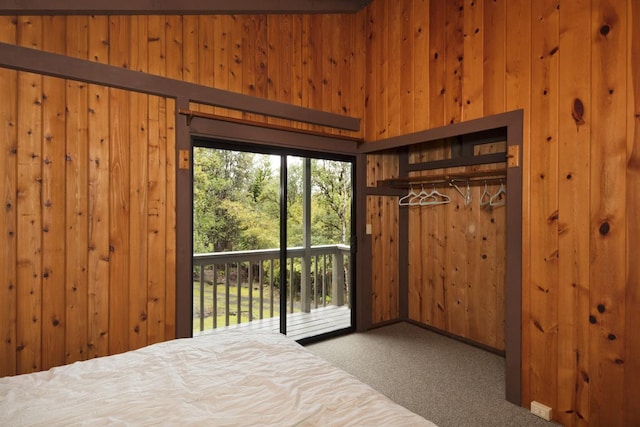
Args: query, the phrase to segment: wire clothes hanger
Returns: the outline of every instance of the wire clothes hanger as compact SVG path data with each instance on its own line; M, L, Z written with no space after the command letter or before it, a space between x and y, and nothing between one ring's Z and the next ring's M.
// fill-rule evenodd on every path
M450 197L445 194L441 193L435 189L435 184L433 190L419 201L419 206L432 206L446 204L451 202Z
M484 189L482 194L480 198L480 205L481 207L485 207L489 206L491 197L491 195L488 190L488 187L486 181L484 183Z
M417 197L418 197L418 194L414 192L413 186L410 186L410 190L408 194L404 196L399 199L398 204L401 206L412 206L411 202Z
M500 187L498 191L494 195L490 197L489 202L489 206L494 207L502 206L506 204L506 189L503 182L501 181Z
M467 179L466 184L466 192L463 192L460 188L455 182L455 180L451 180L449 183L450 186L454 187L463 198L464 202L464 206L468 206L471 204L472 200L472 195L469 182Z

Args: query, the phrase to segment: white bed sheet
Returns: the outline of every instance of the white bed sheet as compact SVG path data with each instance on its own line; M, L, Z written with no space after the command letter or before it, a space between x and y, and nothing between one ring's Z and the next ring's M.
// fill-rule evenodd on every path
M207 335L165 342L122 354L80 362L43 372L0 379L0 426L144 425L271 426L434 426L434 424L396 404L372 388L313 354L292 340L279 334L254 331L226 330Z

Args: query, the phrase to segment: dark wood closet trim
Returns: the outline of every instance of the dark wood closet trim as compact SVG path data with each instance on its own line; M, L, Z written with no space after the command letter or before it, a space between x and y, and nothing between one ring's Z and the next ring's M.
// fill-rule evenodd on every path
M297 0L293 1L271 0L142 0L135 1L123 0L96 0L92 1L80 0L0 0L0 13L4 15L24 14L31 15L124 15L132 14L143 15L165 15L169 14L180 15L199 14L298 14L337 13L344 14L355 13L371 2L371 0Z
M520 406L526 403L521 401L522 371L522 272L522 193L523 185L522 170L523 110L517 110L465 122L457 123L437 128L363 144L359 150L362 155L384 152L400 155L400 176L407 176L409 167L403 159L403 149L411 145L476 133L489 132L500 129L506 130L507 158L506 181L508 188L521 189L509 193L509 201L506 205L506 268L505 349L506 371L506 400ZM365 204L367 195L398 195L399 190L390 186L376 187L369 187L366 186L359 191L359 197L364 199ZM407 242L408 236L407 227L400 226L400 242ZM400 321L408 317L405 307L405 302L400 300ZM399 215L399 223L407 223L406 216L401 208ZM403 273L400 274L400 294L406 291L407 284L402 285ZM365 211L360 211L361 222L366 222Z
M489 131L495 129L506 128L523 115L521 110L517 110L486 117L452 124L436 128L390 138L364 143L360 149L360 152L365 154L378 152L436 140L450 138L468 134Z
M182 97L192 102L246 112L344 130L360 131L360 119L340 115L250 96L164 77L147 74L119 67L13 45L0 42L0 66L21 71L25 71L50 76L146 93L159 96L174 98Z

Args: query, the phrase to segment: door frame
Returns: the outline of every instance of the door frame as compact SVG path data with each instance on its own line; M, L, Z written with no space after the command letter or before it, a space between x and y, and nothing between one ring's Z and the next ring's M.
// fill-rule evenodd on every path
M228 143L237 147L244 146L262 147L264 151L280 154L288 154L315 157L326 154L328 158L347 158L351 160L354 168L353 177L363 166L358 163L360 158L357 154L359 140L326 134L312 133L291 128L279 128L241 121L226 119L214 116L199 115L191 117L177 117L176 126L176 153L178 160L176 169L176 338L191 337L193 332L192 304L193 296L192 273L193 237L193 167L192 163L194 140L208 140ZM356 290L352 293L354 300L352 307L352 327L356 326L360 320L356 304L362 298L356 273L357 263L357 256L353 256L353 284ZM353 188L353 207L357 204L357 185L354 179ZM178 101L177 109L188 107L187 100ZM352 220L356 225L357 217L353 211Z

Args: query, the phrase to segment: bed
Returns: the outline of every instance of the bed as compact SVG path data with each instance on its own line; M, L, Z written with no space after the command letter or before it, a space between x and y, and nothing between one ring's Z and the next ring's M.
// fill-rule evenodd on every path
M31 374L0 378L0 426L147 425L268 426L433 426L435 425L390 400L367 385L315 355L291 339L276 333L228 329L202 336L165 342L117 355L94 359Z

